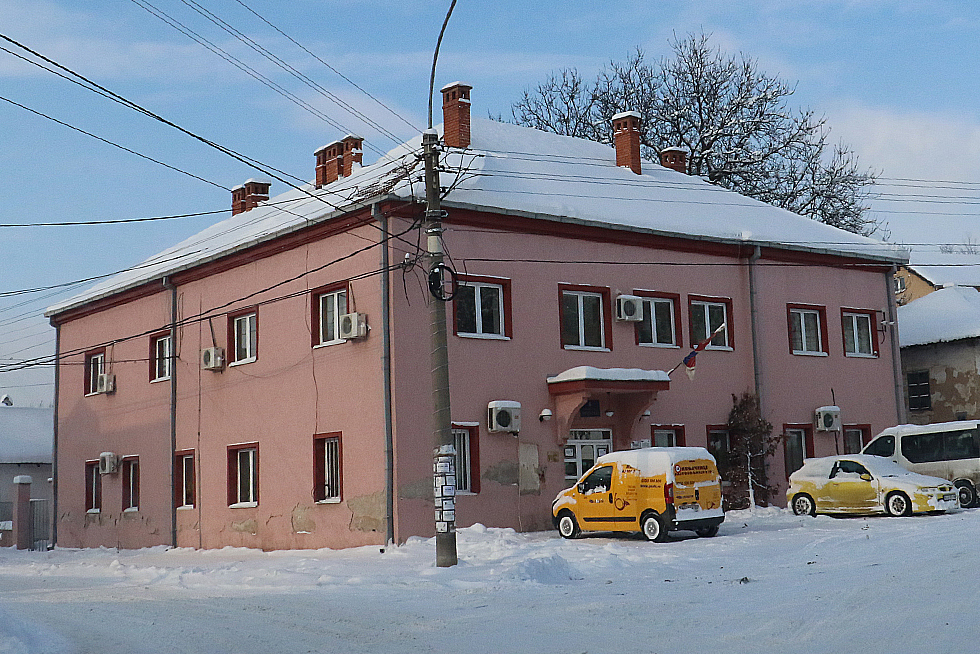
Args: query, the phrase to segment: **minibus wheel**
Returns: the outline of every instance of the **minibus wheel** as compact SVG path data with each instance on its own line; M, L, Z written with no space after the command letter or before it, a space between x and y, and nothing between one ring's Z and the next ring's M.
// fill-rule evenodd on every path
M667 540L667 529L663 522L662 518L657 514L653 512L649 512L642 517L641 522L641 530L643 534L648 540L656 542L663 542Z
M885 506L886 512L891 516L907 516L911 514L911 503L908 497L903 492L895 491L886 496Z
M580 529L573 513L568 510L564 510L559 513L557 527L560 534L563 538L570 539L576 538L580 534Z
M966 481L956 482L959 504L961 508L970 508L976 503L976 491L970 483Z

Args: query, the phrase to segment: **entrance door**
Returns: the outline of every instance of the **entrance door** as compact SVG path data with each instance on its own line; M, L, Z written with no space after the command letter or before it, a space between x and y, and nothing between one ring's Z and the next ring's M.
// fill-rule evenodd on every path
M582 475L592 467L598 457L608 453L612 450L612 435L610 429L588 429L586 430L570 430L568 439L564 447L565 479L568 486L572 486L580 479Z

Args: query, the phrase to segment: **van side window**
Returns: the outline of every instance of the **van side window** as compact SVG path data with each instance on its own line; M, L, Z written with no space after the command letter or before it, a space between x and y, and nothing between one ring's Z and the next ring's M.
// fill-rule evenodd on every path
M902 453L911 463L919 463L940 461L944 460L943 447L943 432L936 433L907 435L902 437Z
M953 460L975 458L980 457L980 443L978 443L978 429L959 431L945 433L945 456L946 460Z
M891 435L887 435L879 438L874 441L865 448L864 454L886 457L890 457L894 455L895 445L895 437Z
M581 485L580 492L586 495L592 493L601 493L608 492L611 487L612 471L612 466L605 466L595 470L584 479Z

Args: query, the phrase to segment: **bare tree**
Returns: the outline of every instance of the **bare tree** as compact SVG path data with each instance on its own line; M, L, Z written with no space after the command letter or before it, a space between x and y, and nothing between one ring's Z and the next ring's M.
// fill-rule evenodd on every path
M555 73L513 105L512 114L516 124L612 144L611 117L622 110L638 111L644 118L640 128L643 156L655 159L659 150L677 145L689 151L688 172L740 193L856 233L871 234L878 226L867 216L870 185L875 183L876 173L860 168L856 156L841 144L830 146L826 120L809 110L792 108L788 102L796 89L758 69L756 61L743 55L730 57L709 45L709 36L701 34L673 41L673 56L654 65L648 64L639 48L623 62L613 62L589 84L574 68Z

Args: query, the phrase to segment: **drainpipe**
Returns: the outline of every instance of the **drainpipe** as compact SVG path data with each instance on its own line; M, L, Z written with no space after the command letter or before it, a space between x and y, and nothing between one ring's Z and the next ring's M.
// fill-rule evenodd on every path
M390 290L388 217L374 203L372 207L372 216L381 224L381 264L383 272L381 276L382 308L382 331L383 345L382 358L385 434L385 486L386 508L386 545L394 542L394 490L393 445L392 396L390 326Z
M897 306L894 292L893 281L897 268L893 264L885 278L885 288L888 311L888 317L892 356L892 364L897 417L897 424L904 424L908 422L907 414L904 399L904 392L900 356L900 349L897 320Z
M753 253L748 259L749 265L750 318L751 322L753 362L754 382L755 393L759 404L760 415L764 415L763 404L763 384L759 337L758 316L758 299L756 273L756 268L755 264L761 256L761 246L755 246Z
M57 545L58 527L58 499L59 477L58 471L59 409L60 372L61 368L60 355L60 324L54 324L56 332L55 347L54 392L53 430L52 475L53 480L52 523L51 542L52 548Z
M177 402L177 360L176 356L177 348L177 287L171 281L169 277L163 277L163 286L171 291L170 349L169 357L170 361L170 482L171 522L171 543L173 547L177 548L177 508L174 499L176 490L175 485L175 470L176 436L177 422L176 418Z

